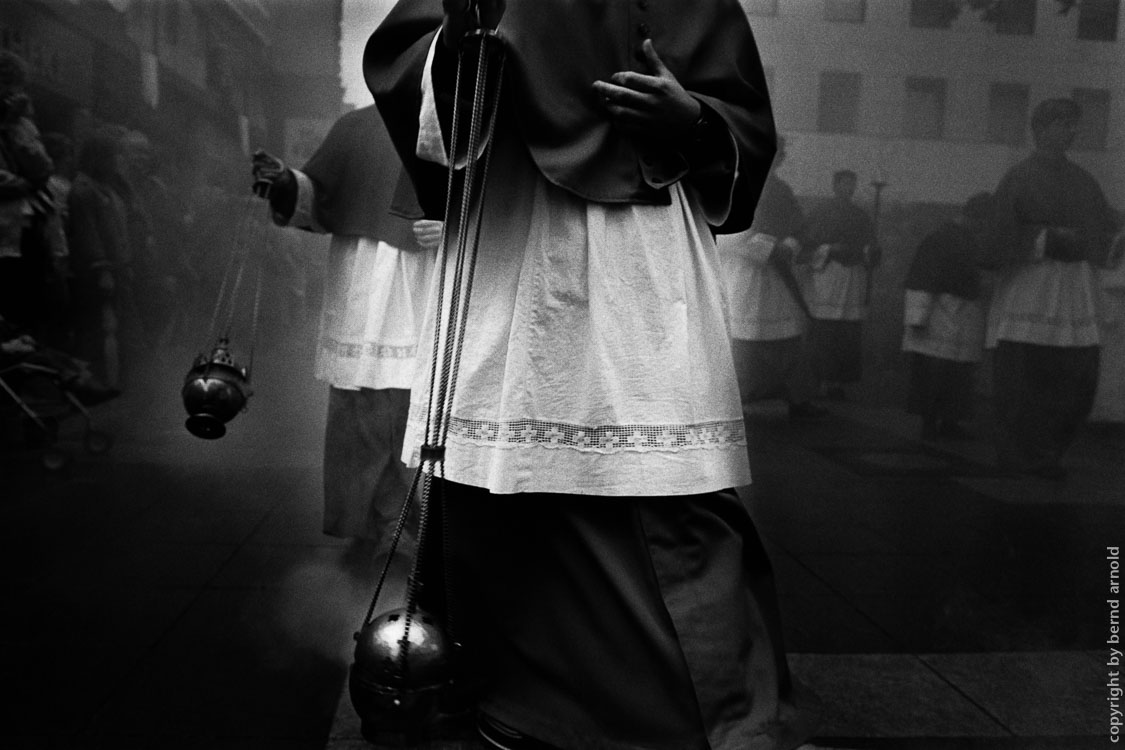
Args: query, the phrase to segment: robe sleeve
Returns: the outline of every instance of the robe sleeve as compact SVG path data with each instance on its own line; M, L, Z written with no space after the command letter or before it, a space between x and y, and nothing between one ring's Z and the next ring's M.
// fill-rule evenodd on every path
M369 39L365 48L363 64L366 82L390 134L394 147L411 178L424 218L440 220L444 218L444 196L446 185L446 169L436 162L422 160L416 155L419 136L419 114L422 108L423 78L427 71L427 59L443 20L439 4L400 3L395 6Z

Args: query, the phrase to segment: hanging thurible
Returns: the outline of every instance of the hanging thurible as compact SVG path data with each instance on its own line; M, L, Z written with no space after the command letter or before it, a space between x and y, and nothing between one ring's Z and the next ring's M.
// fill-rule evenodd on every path
M205 439L218 439L226 434L226 424L247 407L251 394L250 377L259 316L262 282L262 268L258 263L250 323L249 363L244 367L237 364L232 354L231 333L235 320L244 273L250 259L251 239L258 239L264 247L268 244L268 229L257 227L252 213L260 207L255 199L246 202L234 236L233 248L228 260L212 315L208 341L211 348L209 354L200 353L194 360L181 389L181 397L188 416L184 426L195 436ZM217 334L219 317L226 309L225 333Z
M465 153L480 157L468 159L463 170L457 169L457 158L450 159L438 278L434 338L426 417L426 435L420 463L398 519L388 555L364 622L355 636L356 646L349 676L350 698L361 721L361 734L376 745L389 733L413 742L422 739L429 724L435 720L440 704L455 705L462 675L461 648L453 622L454 598L446 562L449 529L444 508L444 453L472 289L479 237L475 230L482 218L492 140L483 134L494 132L505 59L504 43L494 30L474 29L466 34L458 58L450 153L462 153L457 143L462 123L462 74L470 52L476 57ZM410 512L416 501L418 513L417 543L404 606L375 617L377 604ZM431 531L441 540L431 552L441 552L438 581L424 571L423 557ZM431 589L430 602L437 617L421 608L419 597L427 583ZM455 176L460 170L463 189L454 191ZM444 590L444 603L432 591L435 584ZM452 266L452 286L446 287L447 266ZM459 206L453 206L453 196L459 192Z

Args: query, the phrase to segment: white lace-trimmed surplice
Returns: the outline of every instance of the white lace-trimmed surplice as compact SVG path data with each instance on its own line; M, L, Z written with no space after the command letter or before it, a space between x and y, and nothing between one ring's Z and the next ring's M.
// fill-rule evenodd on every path
M446 479L503 493L543 492L614 496L696 494L748 484L750 477L745 434L729 342L717 251L704 216L679 183L672 185L670 206L590 203L547 182L513 133L498 125L463 353L453 402L443 472ZM415 466L424 441L432 339L435 296L431 294L404 448L404 460ZM445 157L431 92L424 83L418 155L443 164Z
M1030 262L1011 266L1001 271L994 290L988 313L986 347L995 348L1000 340L1063 347L1094 346L1100 344L1099 317L1101 303L1097 272L1088 262L1063 262L1042 257L1045 237L1041 235L1036 244L1037 257Z
M316 379L345 390L398 388L409 389L413 383L418 340L435 256L431 251L403 251L382 241L365 237L333 235L330 243L314 371ZM321 232L312 212L313 185L306 175L294 169L298 184L297 208L288 224Z
M749 230L738 234L721 235L718 239L724 282L729 305L732 336L737 340L764 341L787 339L802 335L806 327L805 314L794 297L793 290L787 287L780 272L768 262L776 241L773 236Z

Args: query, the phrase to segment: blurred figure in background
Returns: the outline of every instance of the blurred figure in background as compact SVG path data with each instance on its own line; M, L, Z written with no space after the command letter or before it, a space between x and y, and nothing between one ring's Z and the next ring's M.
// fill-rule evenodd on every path
M985 310L981 300L980 233L988 211L989 194L981 193L970 197L956 218L925 237L919 247L905 279L904 330L902 346L910 360L910 378L907 411L922 417L921 438L928 441L939 438L962 439L969 436L961 422L971 415L975 367L983 358Z
M1114 247L1108 267L1100 270L1099 275L1102 293L1102 310L1100 334L1101 352L1098 384L1092 410L1089 417L1090 421L1119 429L1125 428L1125 265L1120 258L1125 252L1125 231L1115 237Z
M300 170L288 168L277 158L259 150L252 159L256 193L269 201L276 224L332 235L316 355L315 376L330 385L324 454L324 533L353 540L349 559L366 572L374 572L373 558L387 550L398 512L407 495L412 473L400 460L421 322L441 228L439 222L412 222L421 215L408 182L401 179L401 164L374 105L345 114L337 121L319 148Z
M790 186L776 175L785 157L785 141L778 136L778 149L756 210L753 227L745 233L718 236L730 312L732 350L744 411L756 400L778 397L786 400L790 419L815 419L827 416L827 410L812 403L817 388L804 340L809 310L793 268L793 260L801 248L799 237L804 225L804 215Z
M1065 155L1075 139L1081 116L1080 106L1072 99L1049 99L1036 106L1031 118L1035 152L1008 171L995 191L984 245L987 261L998 273L988 317L986 346L993 349L994 403L998 425L998 460L1004 468L1049 479L1063 479L1067 473L1060 461L1091 410L1098 378L1100 345L1097 266L1106 263L1117 220L1095 178Z
M834 173L832 181L833 199L811 212L804 236L805 246L800 260L809 266L808 303L812 317L810 335L814 371L823 394L833 400L846 400L845 385L859 382L862 374L862 325L868 313L871 269L880 262L871 219L853 200L857 184L856 172L844 169Z
M68 200L70 218L68 238L74 277L75 351L90 362L95 373L111 387L121 389L123 376L121 333L122 303L131 293L131 270L132 252L126 207L117 187L122 180L119 161L119 134L107 129L96 132L80 148L78 170Z
M11 323L37 335L42 335L45 321L49 318L48 282L53 270L45 230L49 218L56 208L49 190L49 181L54 168L33 118L32 104L25 90L28 72L27 63L16 54L3 49L0 53L0 314Z
M47 297L48 307L43 332L46 341L65 348L73 345L73 336L70 286L72 282L67 234L69 219L68 201L74 175L74 145L70 138L60 133L51 132L43 134L43 143L54 165L54 169L48 181L48 187L55 209L47 216L43 231L50 263L47 282Z
M143 327L147 339L157 346L165 346L173 336L173 326L184 301L182 287L186 286L190 273L185 245L189 236L183 219L182 198L171 189L164 171L165 165L147 136L139 131L130 130L121 137L123 190L129 217L130 238L135 254L135 279L141 304Z

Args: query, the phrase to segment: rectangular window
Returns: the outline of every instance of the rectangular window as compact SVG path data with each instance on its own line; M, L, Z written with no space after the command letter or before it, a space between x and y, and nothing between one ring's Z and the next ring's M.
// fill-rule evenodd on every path
M907 77L906 82L906 92L903 116L903 136L907 138L930 140L942 139L944 130L945 105L946 97L946 81L940 78L920 77Z
M861 82L861 74L844 71L825 71L820 74L817 125L818 131L828 133L854 133L857 129Z
M1072 93L1073 99L1083 108L1077 136L1072 147L1078 150L1102 151L1106 150L1110 108L1110 91L1103 89L1075 88Z
M777 16L777 0L742 0L742 5L746 14L753 16Z
M1078 21L1077 36L1079 40L1102 41L1116 41L1120 11L1120 0L1083 0L1078 5Z
M987 142L1021 147L1026 141L1028 111L1030 98L1029 88L1026 84L1012 83L992 83L989 91L987 133Z
M825 0L825 19L829 21L861 23L865 20L866 0Z
M994 21L998 34L1013 35L1030 35L1034 33L1036 26L1036 20L1037 0L997 0L996 4L984 12L984 19Z
M909 22L911 27L920 28L949 28L961 11L961 0L911 0Z

